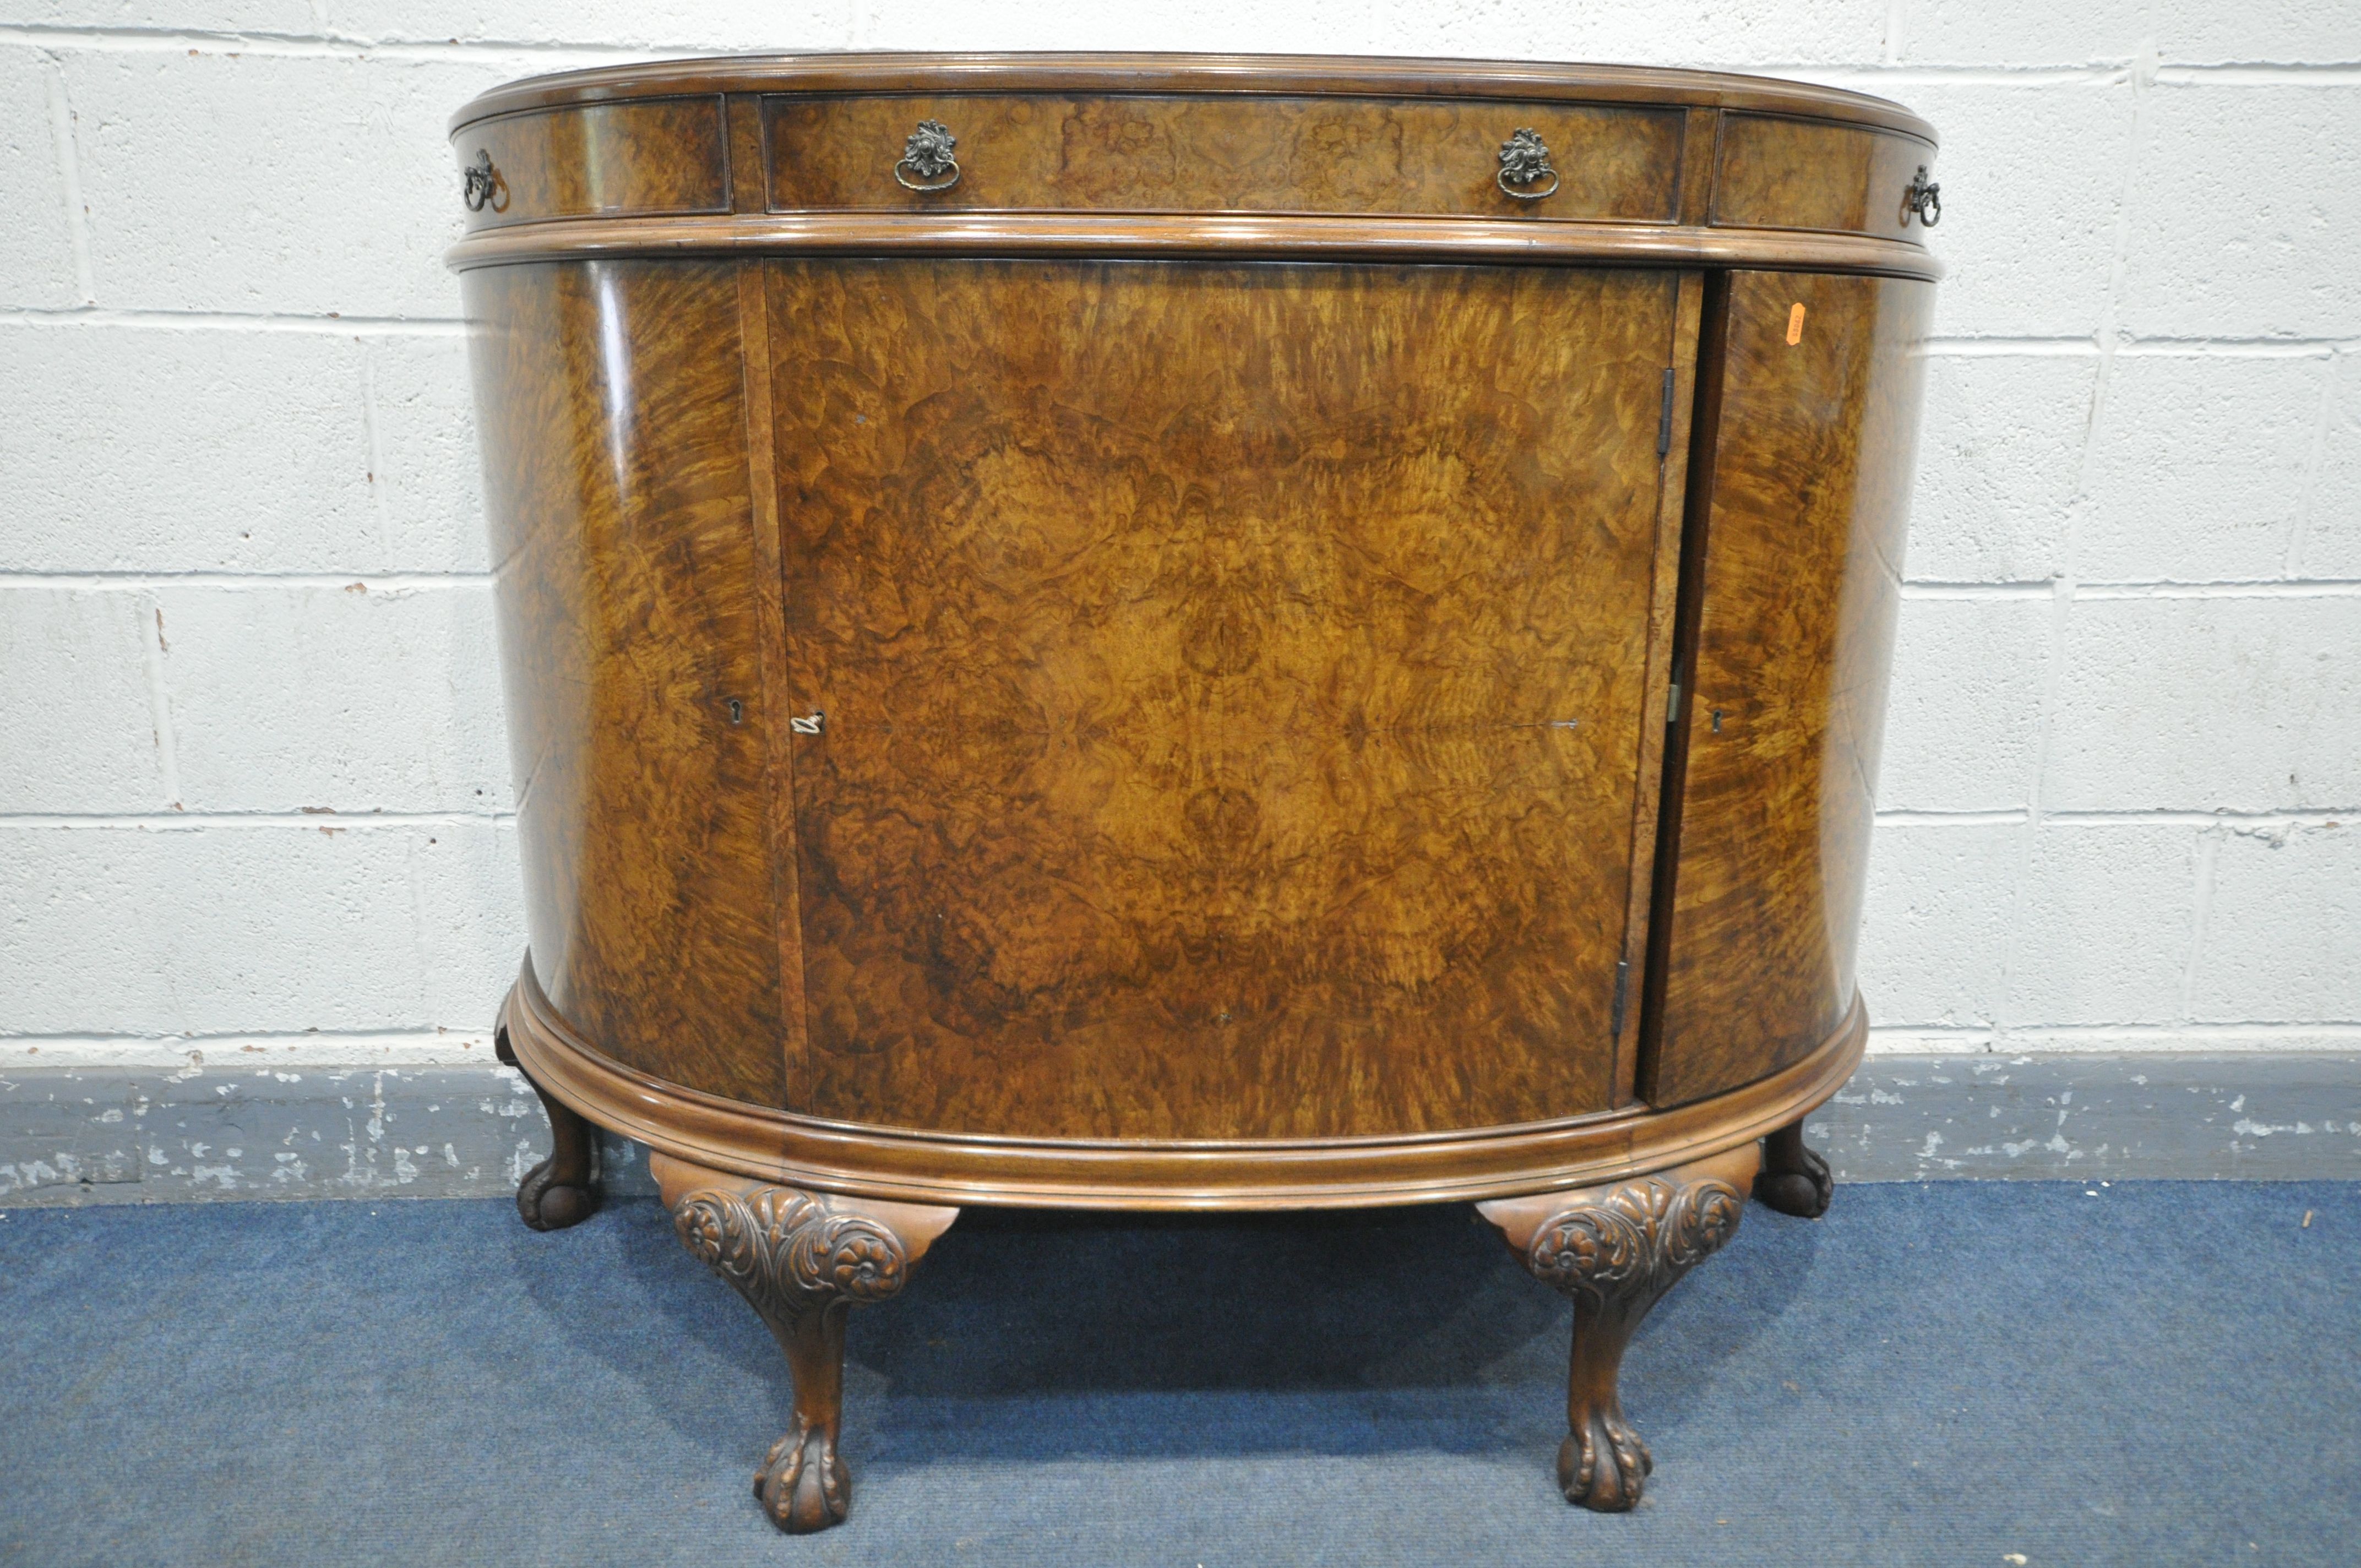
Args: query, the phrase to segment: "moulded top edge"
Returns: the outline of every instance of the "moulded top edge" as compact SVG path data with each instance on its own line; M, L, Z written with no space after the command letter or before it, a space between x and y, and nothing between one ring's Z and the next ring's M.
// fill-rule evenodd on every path
M1402 58L1157 53L957 53L847 52L831 54L709 56L560 72L521 80L482 93L453 115L452 135L486 117L524 110L691 93L742 92L855 93L1094 92L1373 95L1589 101L1781 113L1855 123L1936 140L1932 126L1897 104L1868 94L1777 79L1670 68Z

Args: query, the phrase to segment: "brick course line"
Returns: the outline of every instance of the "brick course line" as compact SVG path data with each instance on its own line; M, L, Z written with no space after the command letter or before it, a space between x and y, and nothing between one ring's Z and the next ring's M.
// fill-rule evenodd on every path
M2211 1024L2020 1025L1907 1024L1872 1025L1869 1031L1869 1050L1920 1049L1934 1042L2004 1041L2000 1047L1986 1046L1999 1054L2041 1051L2045 1042L2059 1042L2054 1048L2066 1051L2089 1051L2090 1046L2066 1043L2078 1040L2121 1040L2126 1049L2185 1048L2208 1049L2242 1041L2267 1042L2274 1050L2317 1041L2314 1048L2344 1052L2361 1040L2361 1022L2335 1021L2312 1023L2214 1023ZM1905 1047L1902 1041L1922 1042Z
M369 317L357 315L265 313L176 312L170 310L88 306L70 309L0 308L0 326L54 328L141 328L162 331L214 331L348 335L358 337L464 337L468 324L461 318L420 316Z
M409 593L461 587L480 589L497 582L494 573L432 573L380 574L362 569L348 573L268 574L203 570L185 572L132 571L115 573L16 571L0 572L0 588L30 588L88 591L141 591L159 587L346 589L357 587L374 594Z
M441 827L510 826L517 820L514 811L457 812L421 812L338 811L331 808L313 812L161 812L151 814L90 814L49 813L0 814L0 828L189 832L219 829L392 830Z
M524 56L554 56L591 64L631 62L666 54L719 55L712 45L649 39L634 43L510 38L434 39L343 33L148 28L63 24L0 24L0 44L114 52L219 52L286 57L444 61ZM2084 61L2005 66L1931 61L1889 64L1803 59L1789 60L1751 59L1721 66L1700 61L1700 69L1723 69L1749 74L1806 74L1827 84L1874 91L1958 85L2111 87L2122 85L2139 66L2124 56ZM2158 62L2153 80L2171 85L2361 86L2361 61ZM853 27L812 40L812 49L856 44Z

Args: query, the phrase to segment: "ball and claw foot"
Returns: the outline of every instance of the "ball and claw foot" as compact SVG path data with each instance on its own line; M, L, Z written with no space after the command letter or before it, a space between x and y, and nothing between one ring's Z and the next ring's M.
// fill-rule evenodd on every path
M774 1444L753 1479L753 1493L776 1528L789 1533L809 1533L829 1528L846 1519L851 1503L851 1476L825 1427L800 1423Z
M842 1412L845 1327L851 1307L885 1301L900 1292L919 1259L957 1216L957 1210L815 1192L712 1170L657 1151L649 1163L684 1247L739 1293L766 1322L786 1358L793 1387L793 1420L787 1433L772 1445L753 1479L753 1493L774 1527L790 1534L829 1529L847 1519L851 1497L851 1473L838 1449Z
M1497 1226L1529 1273L1569 1299L1574 1308L1565 1438L1556 1456L1557 1482L1567 1501L1601 1512L1628 1511L1638 1505L1653 1460L1621 1410L1619 1386L1621 1363L1630 1340L1656 1301L1690 1270L1723 1245L1736 1231L1742 1211L1741 1191L1758 1169L1759 1151L1752 1144L1675 1168L1598 1187L1480 1203L1477 1212Z
M1769 1208L1799 1218L1817 1219L1825 1215L1832 1201L1833 1181L1826 1159L1805 1145L1801 1120L1764 1138L1763 1166L1752 1183L1752 1197Z
M1558 1451L1556 1471L1559 1486L1567 1501L1599 1512L1629 1511L1638 1504L1645 1478L1653 1470L1653 1458L1645 1443L1618 1412L1592 1411L1578 1431L1570 1433Z
M567 1180L555 1156L533 1167L520 1184L516 1199L520 1214L526 1226L540 1233L566 1228L588 1219L596 1208L595 1190L588 1183Z
M539 1233L566 1228L587 1220L597 1209L597 1191L592 1173L595 1145L593 1131L586 1120L552 1097L526 1074L545 1111L553 1136L553 1154L529 1170L519 1185L516 1201L521 1218L528 1227ZM495 1031L495 1050L498 1060L522 1072L504 1024Z

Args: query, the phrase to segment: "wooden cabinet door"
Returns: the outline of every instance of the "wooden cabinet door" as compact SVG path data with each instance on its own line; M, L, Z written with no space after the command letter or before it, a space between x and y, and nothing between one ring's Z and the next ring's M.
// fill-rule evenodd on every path
M1005 1135L1193 1138L1329 1135L1499 1125L1607 1109L1615 1095L1618 965L1632 957L1634 839L1653 841L1651 665L1668 606L1664 372L1681 361L1681 274L1536 268L821 259L769 263L766 299L789 693L797 716L791 776L807 1032L789 1102L818 1116Z
M1855 1003L1855 961L1916 438L1932 285L1899 280L1743 271L1731 275L1722 323L1721 385L1702 547L1701 609L1686 724L1686 768L1669 921L1656 938L1664 954L1661 1029L1642 1069L1641 1091L1658 1107L1686 1103L1753 1081L1803 1058L1839 1028Z

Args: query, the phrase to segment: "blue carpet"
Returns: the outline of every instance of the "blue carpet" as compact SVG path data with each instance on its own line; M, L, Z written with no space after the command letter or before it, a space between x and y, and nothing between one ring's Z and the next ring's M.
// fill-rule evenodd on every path
M1599 1517L1564 1505L1548 1475L1562 1428L1567 1307L1528 1279L1465 1206L1317 1218L1148 1221L972 1212L939 1243L900 1300L853 1315L847 1450L857 1474L853 1519L819 1538L777 1537L748 1495L753 1464L785 1423L785 1366L751 1310L680 1252L654 1203L623 1202L569 1233L528 1234L504 1201L197 1206L0 1212L0 1561L11 1564L1965 1564L2355 1563L2361 1549L2361 1185L1960 1183L1843 1187L1829 1220L1807 1224L1751 1207L1739 1238L1660 1306L1626 1365L1626 1402L1660 1461L1635 1515Z

